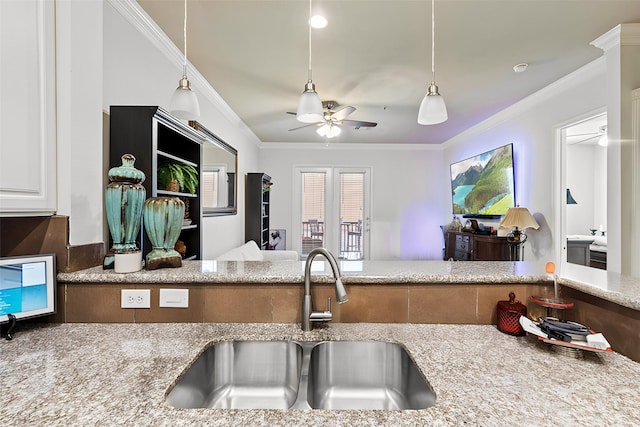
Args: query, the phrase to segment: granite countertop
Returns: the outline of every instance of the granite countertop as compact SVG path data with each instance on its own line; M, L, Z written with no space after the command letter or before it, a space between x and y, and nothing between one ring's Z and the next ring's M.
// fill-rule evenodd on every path
M510 262L483 261L465 262L441 261L339 261L344 284L395 284L418 283L446 284L467 283L502 284L551 282L551 277L545 273L545 263L532 261ZM121 274L95 267L71 273L58 273L58 281L62 283L174 283L189 284L226 283L259 284L304 283L304 261L249 261L245 262L204 260L200 261L184 261L182 267L174 269L144 270L135 273ZM640 279L574 264L566 263L558 272L558 283L636 310L640 310ZM320 260L313 262L312 272L313 282L328 283L333 281L330 268L327 262Z
M295 324L20 324L13 341L0 341L0 384L3 396L0 417L4 425L155 425L313 426L328 425L465 425L498 426L529 425L640 426L640 401L637 394L640 365L617 353L566 353L533 337L515 337L501 333L492 325L329 324L305 333ZM169 386L209 342L227 340L291 340L314 341L327 340L376 340L398 342L405 346L438 395L435 406L425 410L390 411L378 410L251 410L174 409L163 401Z
M544 272L544 263L530 262L463 262L441 261L340 261L338 264L345 284L354 283L383 283L523 283L549 281L549 277ZM304 261L226 261L204 260L202 261L184 261L181 268L152 270L143 270L134 273L120 274L110 270L104 270L99 266L71 273L58 273L58 280L67 283L260 283L303 283L305 265ZM325 260L319 260L312 263L312 274L314 282L328 282L333 281L330 265Z

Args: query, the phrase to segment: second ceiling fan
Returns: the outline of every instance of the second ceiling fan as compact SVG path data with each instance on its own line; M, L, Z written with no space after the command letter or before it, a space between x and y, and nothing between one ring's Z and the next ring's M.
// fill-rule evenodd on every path
M373 127L377 126L377 123L357 120L347 120L346 118L357 110L352 106L345 106L336 110L337 107L339 106L336 101L324 101L322 103L324 110L324 120L314 123L305 124L305 125L290 129L288 131L292 131L312 126L317 126L318 127L317 133L324 137L331 138L340 134L341 130L338 125L344 125L353 127L356 129L363 127ZM297 115L293 112L287 112L287 114Z

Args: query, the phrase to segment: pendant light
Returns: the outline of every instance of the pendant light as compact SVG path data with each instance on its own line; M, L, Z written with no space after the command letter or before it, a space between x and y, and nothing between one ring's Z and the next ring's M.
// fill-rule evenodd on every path
M311 33L312 29L311 25L312 11L312 0L309 0L309 17L308 26L309 34L308 38L309 50L308 77L308 82L306 83L304 91L300 97L296 117L298 121L305 123L316 123L324 121L324 112L320 98L315 90L315 86L312 80L311 53Z
M438 87L435 83L435 25L434 0L432 0L431 8L432 26L432 80L427 92L422 101L419 110L417 122L422 125L431 125L441 123L448 119L447 109L444 101L438 90Z
M198 100L196 94L191 88L190 83L187 77L187 0L184 0L184 22L183 29L184 51L183 74L173 95L170 102L170 110L173 115L180 119L187 120L192 120L200 117L200 110Z

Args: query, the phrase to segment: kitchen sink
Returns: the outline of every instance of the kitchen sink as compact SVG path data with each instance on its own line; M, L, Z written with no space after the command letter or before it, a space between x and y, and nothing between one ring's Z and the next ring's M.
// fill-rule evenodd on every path
M302 347L293 342L257 341L224 341L207 348L196 360L166 396L166 402L175 407L184 408L253 409L287 409L292 406L297 397L302 363Z
M385 409L389 410L408 409L424 409L434 405L436 396L430 385L421 375L412 359L403 347L398 344L383 342L347 342L334 341L320 343L313 348L309 364L307 400L312 409Z
M389 410L410 409L425 409L435 404L436 395L429 383L424 379L407 351L400 344L372 341L333 341L311 342L247 341L223 341L206 348L169 391L166 397L167 404L181 408L260 409L375 409Z

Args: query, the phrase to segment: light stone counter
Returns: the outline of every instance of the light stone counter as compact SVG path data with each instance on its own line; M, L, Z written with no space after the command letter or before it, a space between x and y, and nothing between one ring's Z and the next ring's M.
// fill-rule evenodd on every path
M369 324L331 324L304 334L297 324L206 324L64 324L36 325L20 324L13 341L0 340L2 403L0 407L0 420L6 426L86 426L91 425L192 426L196 425L225 426L396 426L457 425L476 426L640 426L640 400L638 396L640 365L617 353L584 353L581 358L562 353L532 337L515 337L501 333L494 326L462 325ZM405 346L438 395L435 406L425 410L392 411L378 410L240 410L176 409L164 403L164 395L170 385L209 342L227 340L292 340L313 341L326 340L376 340L398 342Z
M545 272L545 262L480 262L422 261L341 261L339 264L345 284L382 284L431 283L435 284L478 283L490 284L550 282L550 278ZM71 273L59 273L58 280L62 283L136 283L178 283L187 284L226 283L259 284L304 283L304 262L293 261L257 262L215 261L183 261L183 267L175 269L163 269L125 274L119 274L97 267ZM558 274L558 283L635 310L640 310L640 279L573 264L566 264ZM331 271L327 262L319 260L313 262L312 273L314 282L327 283L332 281Z

